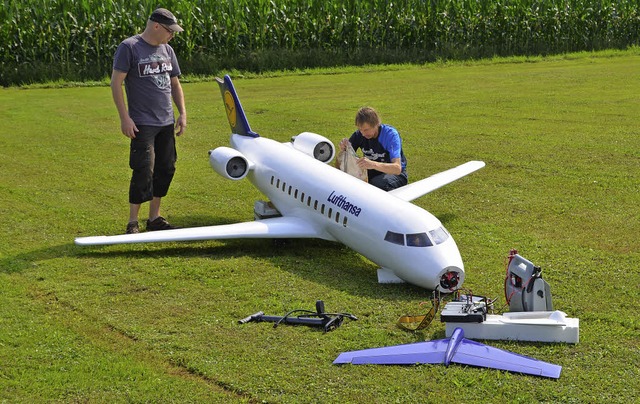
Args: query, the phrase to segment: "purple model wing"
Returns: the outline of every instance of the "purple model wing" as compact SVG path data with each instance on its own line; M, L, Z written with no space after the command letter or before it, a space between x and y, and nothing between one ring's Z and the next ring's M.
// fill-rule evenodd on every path
M485 345L468 339L463 339L457 349L450 362L468 365L497 369L526 374L552 378L560 378L561 366L545 362L532 358Z
M384 365L443 364L447 365L452 362L467 365L497 369L551 378L560 378L561 366L548 363L531 358L495 348L473 341L464 338L464 334L462 328L457 328L450 339L446 339L394 346L370 349L341 353L333 363L338 364L373 364Z
M356 351L341 353L333 363L338 364L352 363L353 364L400 364L407 365L427 363L434 364L443 363L446 349L449 341L447 338L442 340L430 341L387 347L367 349Z

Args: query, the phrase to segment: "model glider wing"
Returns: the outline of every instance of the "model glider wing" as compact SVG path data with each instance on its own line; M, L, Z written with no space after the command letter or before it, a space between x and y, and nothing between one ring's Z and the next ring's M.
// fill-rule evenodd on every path
M426 194L476 171L485 166L485 163L481 161L470 161L457 167L444 171L421 180L390 191L389 193L405 201L411 201Z
M295 217L279 217L233 224L188 228L121 235L82 237L74 239L77 245L102 245L136 243L153 242L190 241L221 239L258 238L317 238L332 239L328 236L319 232L310 223Z
M341 353L333 363L338 364L390 364L412 365L415 364L439 364L444 363L445 351L448 344L448 340L437 340L424 342L394 346L390 347L376 348Z
M343 353L339 355L333 364L383 364L388 365L395 364L402 365L425 364L443 364L447 365L451 362L480 367L490 368L550 378L560 378L561 366L545 362L492 347L464 338L464 331L457 327L450 339L445 339L381 348L375 348Z
M559 378L561 370L561 366L549 363L482 344L468 339L464 339L458 348L451 362L468 365L482 367L498 369L513 372L552 378Z

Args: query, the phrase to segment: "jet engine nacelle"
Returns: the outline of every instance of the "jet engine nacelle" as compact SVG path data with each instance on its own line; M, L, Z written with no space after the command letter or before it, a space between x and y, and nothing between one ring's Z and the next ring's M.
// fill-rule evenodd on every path
M315 159L328 164L335 156L335 147L331 141L321 135L309 132L303 132L296 136L292 137L292 143L294 148L314 158Z
M222 146L208 152L210 164L216 173L227 179L236 180L243 179L247 174L253 165L242 153L232 148Z

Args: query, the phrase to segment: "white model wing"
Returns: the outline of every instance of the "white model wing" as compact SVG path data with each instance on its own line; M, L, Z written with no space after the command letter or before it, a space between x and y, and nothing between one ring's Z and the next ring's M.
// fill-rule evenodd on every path
M393 190L389 191L389 193L405 201L411 201L465 176L485 166L485 163L481 161L470 161L459 166L433 175L429 177Z
M329 236L320 232L311 223L296 217L279 217L260 220L224 225L187 228L110 236L96 236L75 238L76 245L103 245L136 243L182 241L191 241L221 239L259 238L320 238L334 240Z

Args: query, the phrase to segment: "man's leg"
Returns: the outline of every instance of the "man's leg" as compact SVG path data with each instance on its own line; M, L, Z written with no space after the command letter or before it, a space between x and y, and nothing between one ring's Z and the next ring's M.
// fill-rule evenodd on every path
M381 174L373 178L369 179L369 183L385 191L389 191L398 188L407 184L407 178L403 175Z
M175 144L175 138L173 125L169 125L161 129L156 136L154 145L155 155L153 178L153 185L152 190L154 199L158 198L157 207L159 209L160 203L159 199L167 195L168 191L176 170L175 165L177 158L177 154ZM154 212L153 206L150 211L150 219L154 219L153 214L157 213L159 217L159 212Z
M138 213L140 208L140 204L130 204L130 211L129 220L127 224L125 234L134 234L139 233L138 217Z
M161 197L152 197L154 198L150 201L149 212L149 220L152 221L156 219L160 216Z
M147 222L147 230L166 230L175 228L166 221L160 214L161 198L167 194L175 172L175 164L177 157L175 145L174 125L169 125L161 128L156 137L154 147L155 153L155 157L153 177L153 198L151 199L149 211L149 219Z
M130 203L130 211L129 222L133 222L138 220L138 216L141 204L136 204Z
M138 224L138 217L141 204L152 199L152 179L154 167L154 161L155 157L153 145L157 130L157 128L140 125L138 134L135 138L131 140L129 165L132 170L129 193L130 212L129 219L126 230L127 234L137 233L139 231Z

